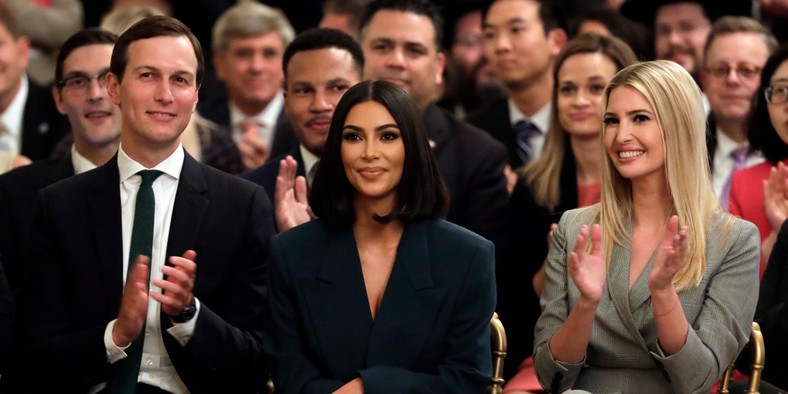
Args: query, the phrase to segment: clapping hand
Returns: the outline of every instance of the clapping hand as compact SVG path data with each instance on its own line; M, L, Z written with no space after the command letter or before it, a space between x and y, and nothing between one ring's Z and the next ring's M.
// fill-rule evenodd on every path
M781 161L776 167L772 167L768 178L764 182L764 203L766 215L774 231L778 231L788 216L788 169Z
M588 226L584 225L581 230L577 238L574 250L571 252L568 264L569 273L573 281L581 293L581 298L591 302L598 303L601 298L606 279L606 264L602 248L601 235L601 228L599 224L593 224L590 230L590 238ZM591 249L590 253L586 252L586 247L589 240L591 243Z
M679 221L678 216L674 215L669 218L663 239L661 243L654 259L652 270L649 276L648 283L652 292L668 289L672 285L674 276L687 264L686 257L688 246L687 236L688 228L684 225L679 231Z
M307 194L306 179L302 176L296 176L297 168L297 162L290 156L288 156L280 161L279 175L277 177L274 196L275 202L275 215L278 229L281 233L291 228L309 221L315 218L308 203Z

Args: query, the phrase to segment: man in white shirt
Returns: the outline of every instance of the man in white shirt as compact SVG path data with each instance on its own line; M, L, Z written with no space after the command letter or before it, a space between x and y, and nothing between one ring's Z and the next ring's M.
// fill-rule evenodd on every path
M754 95L758 93L761 70L770 54L777 48L777 41L768 29L752 18L737 16L728 16L718 19L713 25L705 47L704 66L700 74L701 84L709 100L711 111L709 118L709 131L707 141L713 187L720 199L723 208L727 208L730 181L733 171L762 162L764 159L760 152L750 151L747 139L747 128Z
M274 144L274 131L282 115L283 103L282 93L283 77L281 64L284 49L294 37L294 31L288 20L280 10L254 2L241 2L224 12L213 27L213 46L216 74L226 87L227 99L221 98L200 107L200 113L208 119L231 128L232 134L247 169L256 168L267 162Z
M201 46L184 24L163 15L143 20L121 35L113 51L107 89L111 99L122 111L121 142L117 156L93 171L60 182L43 191L34 225L33 260L20 299L22 322L38 376L48 377L39 383L62 392L171 392L175 393L258 392L265 381L261 347L262 323L265 307L265 269L268 241L273 232L269 202L261 188L197 162L183 150L179 138L196 106L204 69Z

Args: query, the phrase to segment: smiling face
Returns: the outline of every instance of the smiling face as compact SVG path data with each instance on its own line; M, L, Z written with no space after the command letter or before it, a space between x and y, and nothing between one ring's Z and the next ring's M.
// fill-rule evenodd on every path
M663 59L675 61L693 75L698 73L703 64L703 48L711 28L711 23L705 15L701 5L693 2L680 2L660 6L655 17L655 49L657 59Z
M187 36L159 36L132 42L128 47L127 62L121 82L113 73L109 75L108 91L113 103L120 106L122 114L121 140L125 151L149 152L154 151L173 152L179 143L179 137L187 125L197 103L198 97L198 87L196 83L197 60L192 46Z
M442 82L442 75L445 64L445 54L437 52L435 31L432 23L427 16L402 11L380 10L374 15L362 33L363 38L361 44L365 57L364 78L390 81L398 85L410 93L419 108L423 110L438 93L438 87Z
M632 87L628 86L620 86L615 88L610 92L607 108L603 116L603 138L606 152L609 158L622 177L629 179L634 182L650 179L665 183L665 152L662 136L662 131L657 119L656 114L644 95Z
M68 117L77 149L84 154L85 150L89 146L100 148L116 141L119 135L121 122L120 109L110 101L106 87L106 75L109 71L110 60L113 48L112 44L96 44L80 47L72 51L63 61L63 80L71 81L64 86L53 89L54 99L60 113Z
M605 55L598 53L583 53L570 56L563 62L558 71L558 88L557 97L558 119L561 126L569 135L586 136L596 136L600 132L602 95L606 86L616 73L616 67L613 61Z
M335 107L347 89L359 82L361 77L360 72L351 54L346 50L334 47L298 52L289 60L287 74L287 89L285 93L285 110L293 126L294 131L300 142L308 150L318 156L322 155Z
M400 130L393 117L383 105L374 101L367 101L358 104L351 108L345 120L342 132L341 157L347 179L355 190L354 203L359 204L370 203L386 211L376 213L380 215L388 215L396 204L396 189L402 177L405 155L405 149Z

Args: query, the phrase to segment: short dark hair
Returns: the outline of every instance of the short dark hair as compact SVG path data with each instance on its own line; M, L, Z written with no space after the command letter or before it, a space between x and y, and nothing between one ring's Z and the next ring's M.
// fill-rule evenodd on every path
M389 214L374 219L384 223L396 219L408 221L426 218L437 218L443 216L448 208L448 194L429 144L425 127L421 115L409 93L393 83L386 81L364 81L354 86L346 92L338 103L332 119L324 151L318 166L309 200L310 205L315 214L333 224L351 224L355 219L353 200L355 191L346 176L341 156L342 134L347 115L355 105L369 101L374 101L384 106L392 116L400 130L405 152L405 156L401 180L396 188L397 200L393 209Z
M100 44L109 45L114 45L118 39L117 35L105 30L94 27L82 30L76 33L67 39L61 47L56 60L55 75L55 83L59 90L61 87L59 84L63 77L63 64L66 58L75 50L81 47Z
M324 0L322 8L323 15L330 14L337 14L349 16L350 26L354 29L359 29L360 19L366 5L368 4L369 0Z
M761 150L767 160L774 164L788 157L788 144L780 138L770 119L767 102L764 93L766 89L770 86L770 81L777 69L784 61L788 60L788 45L784 45L770 56L762 70L760 84L759 88L755 95L755 104L748 130L748 139L750 143L750 148L754 150Z
M397 11L416 14L427 17L431 22L435 31L435 42L437 51L441 51L443 39L443 27L444 21L439 8L434 3L429 0L375 0L368 4L363 13L359 24L362 37L364 35L364 31L376 13L380 11Z
M551 31L556 29L560 29L566 32L568 31L568 20L566 15L566 11L561 2L548 0L522 0L525 1L532 1L538 4L539 8L538 15L543 25L545 36ZM489 1L486 1L482 11L482 21L486 20L487 15L491 6L498 0L493 0Z
M112 54L110 69L120 82L128 62L128 47L135 41L164 36L170 36L177 37L184 36L188 38L192 45L197 62L196 79L197 86L201 85L203 79L205 67L202 47L197 39L188 27L178 20L171 17L160 15L145 18L134 24L119 37Z
M361 73L363 72L364 62L363 51L357 42L349 35L339 30L328 28L312 28L297 35L293 41L288 45L284 52L283 59L283 71L286 77L287 72L287 68L292 57L298 52L330 48L337 48L342 49L350 53L354 61L357 70ZM314 65L318 67L321 65Z

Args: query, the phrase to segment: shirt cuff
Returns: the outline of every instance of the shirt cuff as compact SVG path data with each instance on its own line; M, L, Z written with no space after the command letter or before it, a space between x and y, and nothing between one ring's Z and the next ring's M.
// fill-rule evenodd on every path
M183 323L177 323L173 322L173 326L166 331L179 342L181 346L186 346L194 333L197 319L198 319L201 307L199 300L194 297L196 312L192 319Z
M110 363L114 363L118 361L127 357L125 350L132 344L130 343L124 347L120 347L115 344L112 338L112 334L113 328L117 320L117 319L110 321L105 329L104 338L104 342L106 351L107 361Z

